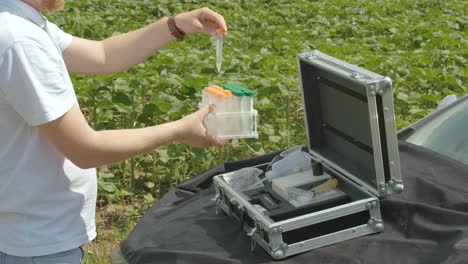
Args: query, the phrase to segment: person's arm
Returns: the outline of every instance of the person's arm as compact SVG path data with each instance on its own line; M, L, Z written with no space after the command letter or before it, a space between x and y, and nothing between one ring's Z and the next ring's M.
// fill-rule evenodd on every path
M101 41L95 41L74 37L71 43L65 50L63 54L65 62L69 71L72 72L86 74L110 74L125 70L141 62L149 57L156 51L175 39L170 33L167 23L166 17L147 26L140 29L108 38ZM176 26L187 34L196 33L203 33L214 35L217 27L227 32L227 27L223 17L217 13L207 8L201 8L192 11L179 14L175 17Z
M197 147L221 146L229 142L225 140L219 140L208 134L202 122L206 114L211 110L208 106L177 121L149 127L136 129L113 130L103 131L94 131L87 123L79 107L75 104L68 112L61 117L48 123L38 126L41 133L56 148L67 158L76 165L82 168L92 168L121 161L136 155L147 153L158 147L174 141L177 141Z

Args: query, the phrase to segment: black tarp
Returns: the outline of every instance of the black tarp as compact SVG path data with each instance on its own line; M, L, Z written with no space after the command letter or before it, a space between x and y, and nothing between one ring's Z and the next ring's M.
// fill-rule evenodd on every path
M455 264L468 263L468 166L417 146L401 142L399 147L402 173L405 189L403 193L391 196L381 201L381 209L385 227L385 232L353 239L293 256L281 261L275 261L259 246L253 254L250 250L250 239L241 229L238 223L228 217L218 217L215 213L214 191L211 185L213 175L269 161L276 153L238 162L227 163L200 174L174 188L149 209L128 237L120 246L121 253L128 263L172 263L176 264L195 263L292 263L302 264L315 263L323 264L327 263L340 264L376 263L383 264L388 263Z

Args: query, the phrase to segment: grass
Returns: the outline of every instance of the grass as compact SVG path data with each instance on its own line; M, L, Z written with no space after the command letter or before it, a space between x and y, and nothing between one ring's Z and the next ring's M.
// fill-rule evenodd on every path
M48 15L49 19L73 35L97 40L141 27L159 18L206 5L224 15L228 23L229 36L224 49L224 74L216 74L213 40L205 35L188 35L184 41L172 43L145 62L125 72L110 76L91 76L73 75L72 79L82 108L90 124L96 129L133 128L157 124L177 119L195 110L200 99L200 85L209 83L238 82L256 91L255 108L260 111L259 140L236 140L224 149L196 150L178 143L165 146L149 154L107 167L98 168L99 191L97 216L98 238L86 246L86 263L108 263L109 251L125 238L147 208L170 188L191 176L225 161L241 159L306 142L295 54L315 49L392 78L394 85L395 114L398 128L402 128L433 111L440 99L452 93L462 95L467 93L467 17L464 11L468 9L466 1L447 0L417 1L402 0L398 1L341 0L319 1L304 0L248 1L178 1L68 0L64 11Z

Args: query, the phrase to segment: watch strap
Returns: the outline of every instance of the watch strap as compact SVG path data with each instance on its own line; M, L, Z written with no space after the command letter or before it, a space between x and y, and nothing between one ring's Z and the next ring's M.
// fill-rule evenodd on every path
M168 27L170 32L175 38L179 39L183 39L185 35L185 32L178 28L175 23L175 16L170 16L167 21Z

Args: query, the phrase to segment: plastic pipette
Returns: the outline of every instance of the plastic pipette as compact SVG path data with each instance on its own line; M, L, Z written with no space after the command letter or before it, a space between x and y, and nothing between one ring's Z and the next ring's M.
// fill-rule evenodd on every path
M222 30L223 29L217 29L216 32L216 65L218 73L222 72L221 71L222 59L222 54L223 42L224 34Z

